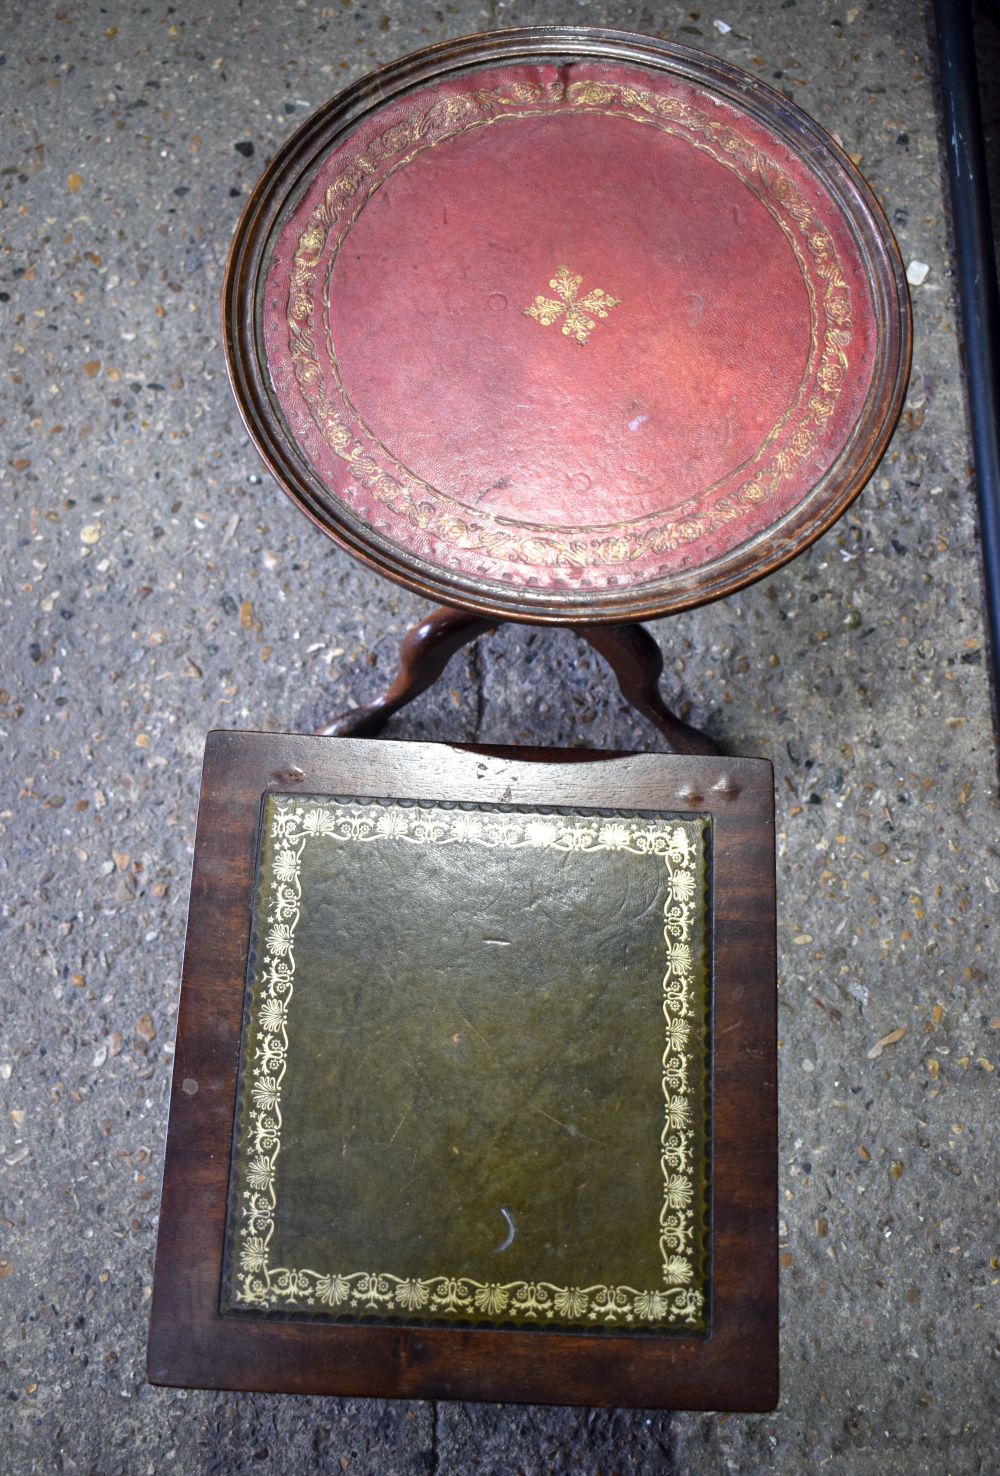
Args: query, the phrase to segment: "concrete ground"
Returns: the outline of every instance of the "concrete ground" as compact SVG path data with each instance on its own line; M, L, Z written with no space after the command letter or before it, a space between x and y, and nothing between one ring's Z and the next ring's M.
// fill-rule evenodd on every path
M0 185L2 738L4 743L0 1179L0 1469L13 1473L332 1472L363 1476L766 1472L996 1472L998 1259L995 1134L1000 1037L993 922L1000 888L991 725L974 508L928 29L921 7L904 0L720 0L657 4L267 2L26 5L3 0L0 34ZM787 93L841 139L884 201L906 257L930 266L914 297L917 343L907 411L883 467L850 514L797 563L735 598L653 627L667 652L666 687L733 752L770 755L776 766L779 845L782 1403L766 1418L178 1393L145 1385L144 1348L202 739L212 726L304 728L383 682L403 630L427 608L338 553L283 498L260 468L231 403L219 340L217 295L235 218L264 161L311 110L360 73L419 45L479 29L545 20L617 25L695 44L751 70ZM391 726L393 737L657 747L657 736L623 706L602 663L568 635L506 630L456 662L449 679Z

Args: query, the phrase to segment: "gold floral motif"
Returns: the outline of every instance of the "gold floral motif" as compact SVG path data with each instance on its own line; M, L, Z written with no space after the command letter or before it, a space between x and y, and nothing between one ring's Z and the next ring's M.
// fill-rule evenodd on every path
M351 476L391 513L449 547L479 554L483 567L521 566L612 569L695 543L743 517L747 509L766 503L815 449L837 404L848 366L852 314L849 290L831 238L809 204L775 162L723 118L677 97L657 94L636 84L588 81L544 87L518 82L434 102L424 113L415 113L367 143L364 150L329 187L298 239L289 287L287 317L290 351L296 380L314 424L335 454L350 465ZM555 526L538 525L530 531L485 509L455 508L448 496L408 475L392 475L380 466L348 427L328 395L317 345L321 335L316 308L317 274L328 239L348 230L361 205L346 209L384 162L440 142L458 132L549 108L599 110L633 118L690 141L733 170L781 223L801 263L809 261L822 285L823 326L815 333L810 360L815 390L804 400L800 421L784 446L768 455L750 476L701 514L691 500L668 513L611 528L569 534Z
M273 800L269 833L274 850L266 911L261 920L263 955L254 989L252 1053L248 1062L249 1100L243 1108L238 1153L243 1185L241 1219L235 1237L235 1301L247 1308L319 1309L329 1305L359 1315L371 1312L482 1315L545 1322L557 1317L585 1323L705 1326L705 1296L701 1281L700 1218L695 1209L696 1143L692 1124L694 1091L686 1048L695 1015L695 985L691 945L696 913L700 853L687 828L669 820L626 818L611 820L574 815L479 812L438 807L284 797ZM270 1262L278 1197L282 1089L288 1062L287 1016L294 991L295 937L301 909L301 866L304 849L319 838L342 843L374 843L394 838L415 845L457 845L580 852L624 850L662 862L669 878L663 912L665 959L662 992L664 1031L661 1153L662 1203L658 1227L663 1285L654 1290L602 1284L568 1288L545 1282L486 1283L455 1274L406 1279L390 1272L327 1270L275 1266Z
M564 315L561 332L581 345L585 344L596 323L589 313L606 320L609 311L620 304L621 299L613 297L598 288L593 289L581 298L577 296L582 283L582 276L571 274L567 266L561 265L548 285L557 292L558 301L540 295L536 296L532 305L524 310L524 315L534 318L544 326L550 325Z

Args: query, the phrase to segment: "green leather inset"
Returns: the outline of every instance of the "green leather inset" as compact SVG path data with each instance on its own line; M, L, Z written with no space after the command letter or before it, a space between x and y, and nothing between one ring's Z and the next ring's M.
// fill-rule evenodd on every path
M222 1310L286 1311L329 1318L567 1326L699 1329L705 1327L706 1077L705 821L637 816L281 796L265 799Z

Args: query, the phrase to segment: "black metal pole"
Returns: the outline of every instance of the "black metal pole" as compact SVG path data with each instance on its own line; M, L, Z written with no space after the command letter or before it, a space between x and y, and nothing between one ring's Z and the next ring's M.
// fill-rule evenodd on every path
M946 142L953 206L955 243L977 491L995 705L1000 706L1000 308L974 43L971 0L934 0Z

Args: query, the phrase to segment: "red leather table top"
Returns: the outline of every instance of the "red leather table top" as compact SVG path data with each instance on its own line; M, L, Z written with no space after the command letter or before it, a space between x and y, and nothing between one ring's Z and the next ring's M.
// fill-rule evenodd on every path
M355 551L397 577L413 576L450 603L512 602L529 619L582 608L602 618L638 593L653 611L713 597L786 558L836 516L874 467L894 412L879 400L902 393L904 347L884 343L900 273L876 207L831 146L822 171L811 148L731 93L671 70L603 58L548 61L543 57L476 68L405 92L338 131L300 170L275 217L252 284L256 353L273 437L312 495L299 499L336 537L345 522ZM857 195L880 227L881 261L857 223Z

